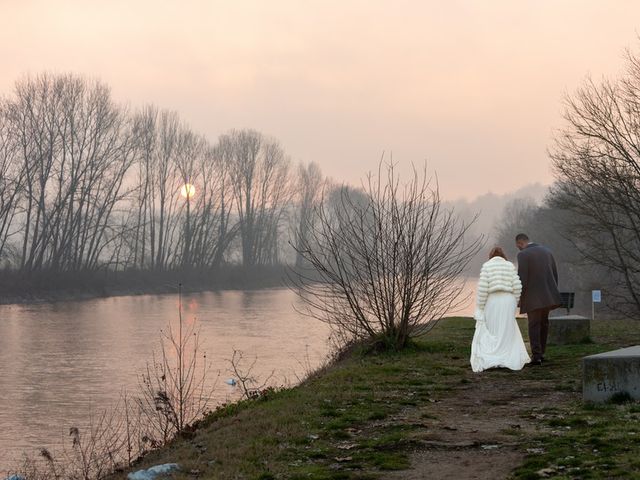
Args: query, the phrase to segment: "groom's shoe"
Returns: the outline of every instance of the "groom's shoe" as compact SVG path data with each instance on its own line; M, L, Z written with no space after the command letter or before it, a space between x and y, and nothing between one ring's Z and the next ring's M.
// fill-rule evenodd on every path
M531 367L536 366L540 366L543 364L543 360L541 359L533 359L528 363L524 366Z

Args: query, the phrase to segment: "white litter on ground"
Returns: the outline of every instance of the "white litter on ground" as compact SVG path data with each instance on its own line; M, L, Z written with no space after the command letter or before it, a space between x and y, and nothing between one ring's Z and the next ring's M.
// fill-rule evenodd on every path
M169 463L167 464L157 465L145 470L141 470L134 472L128 474L128 480L154 480L160 476L165 475L174 471L179 470L179 465L175 463Z

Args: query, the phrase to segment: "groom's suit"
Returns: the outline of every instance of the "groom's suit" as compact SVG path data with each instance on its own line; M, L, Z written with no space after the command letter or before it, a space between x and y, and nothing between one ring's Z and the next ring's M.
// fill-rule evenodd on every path
M553 256L549 248L531 242L527 247L518 253L518 274L521 280L523 288L520 303L520 313L526 313L528 318L530 342L534 361L543 359L546 348L549 323L548 317L550 311L560 306L560 295L558 289L558 280L557 267Z

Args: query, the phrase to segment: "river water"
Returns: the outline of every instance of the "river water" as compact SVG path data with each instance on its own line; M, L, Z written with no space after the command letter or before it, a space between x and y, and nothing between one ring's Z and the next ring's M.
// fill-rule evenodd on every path
M0 472L13 465L23 453L34 454L42 447L54 448L64 442L71 426L81 426L89 417L116 403L124 389L134 393L139 385L139 375L158 347L160 330L177 321L178 303L177 294L114 297L102 299L23 305L0 305ZM295 307L300 301L294 293L284 288L249 291L229 291L188 294L183 296L183 317L186 322L197 322L201 337L201 348L213 366L212 378L220 374L212 403L237 399L239 391L224 382L231 377L228 361L235 350L242 350L250 363L257 357L254 373L263 379L274 371L273 384L295 383L307 368L319 365L328 353L328 327L322 323L299 314ZM469 314L468 306L457 313Z

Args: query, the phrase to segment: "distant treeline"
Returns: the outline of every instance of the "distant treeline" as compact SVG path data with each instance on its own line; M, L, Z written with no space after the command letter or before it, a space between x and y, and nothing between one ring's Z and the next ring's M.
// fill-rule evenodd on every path
M133 112L113 100L108 85L79 76L42 74L17 81L13 93L0 101L0 259L3 268L31 277L42 272L143 271L198 270L217 269L228 263L250 268L295 261L293 246L304 234L304 225L327 182L315 164L293 166L280 142L253 130L231 130L212 141L196 133L174 112L147 105Z
M162 271L129 269L125 270L116 270L104 269L92 271L63 272L43 271L35 273L6 270L0 271L0 304L5 304L59 301L125 295L178 293L180 285L183 292L198 292L210 290L255 289L283 287L286 274L284 265L244 267L240 265L225 264L215 269L177 269Z

